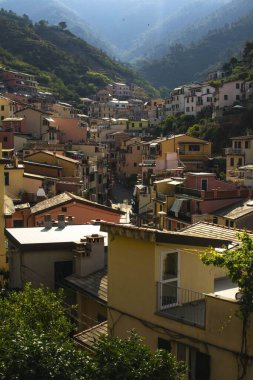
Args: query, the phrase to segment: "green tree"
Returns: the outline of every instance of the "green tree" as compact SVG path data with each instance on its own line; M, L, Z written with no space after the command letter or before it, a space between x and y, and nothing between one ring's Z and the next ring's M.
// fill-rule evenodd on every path
M90 372L90 380L177 380L181 380L184 378L186 370L184 363L180 362L177 362L173 355L164 350L158 350L153 353L150 348L144 345L142 339L137 335L135 331L132 331L128 339L121 339L117 337L102 337L95 346L95 355L92 361L92 369Z
M247 340L247 332L249 327L250 315L253 310L253 242L250 236L245 231L238 235L241 245L236 249L225 249L221 254L215 251L212 247L208 253L201 255L201 258L204 264L209 265L213 265L217 267L224 268L227 270L228 275L233 283L238 285L241 295L239 306L239 310L238 317L242 319L242 329L241 350L238 371L238 380L246 379L248 363L248 356L247 351L248 347Z
M62 21L58 23L59 28L63 30L67 29L67 23L64 21Z
M20 380L36 380L61 379L65 380L84 379L82 367L85 357L83 352L75 348L73 342L69 336L73 329L72 325L66 317L66 310L63 304L63 299L62 292L54 293L47 289L42 288L35 290L28 283L23 291L10 293L8 297L0 298L0 316L1 320L0 335L0 379L9 380L19 379Z
M55 293L42 287L34 290L28 283L22 292L10 292L8 296L0 298L0 316L1 320L0 333L0 380L7 380L117 380L126 380L130 379L143 380L180 380L185 370L183 363L177 363L174 357L165 351L159 350L154 353L142 343L142 339L133 331L128 339L113 338L104 336L96 342L93 354L89 354L75 346L71 337L74 327L66 316L66 312L70 311L64 305L64 300L62 291Z

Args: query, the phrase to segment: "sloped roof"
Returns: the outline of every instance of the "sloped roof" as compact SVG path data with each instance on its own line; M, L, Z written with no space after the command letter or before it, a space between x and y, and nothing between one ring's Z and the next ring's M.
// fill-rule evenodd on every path
M79 161L59 154L57 154L53 152L45 150L41 150L41 151L36 152L26 156L25 158L30 157L32 157L40 153L43 153L50 156L53 156L64 161L66 161L71 162L76 164L80 162Z
M82 197L76 195L69 192L65 192L51 198L41 201L31 208L31 214L38 214L54 208L59 206L73 201L81 203L91 207L102 209L109 212L122 215L123 214L124 214L122 211L116 210L109 207L86 199Z
M107 291L108 283L107 274L107 270L104 269L96 272L84 277L76 276L78 275L73 274L65 278L66 282L67 281L75 287L88 294L97 298L104 303L108 302L107 301Z
M252 200L249 200L245 201L240 201L232 205L224 207L215 211L210 214L213 214L219 216L225 217L229 219L235 220L253 212L253 202Z
M234 244L238 244L239 240L238 236L241 231L242 233L242 230L219 225L206 222L199 222L197 223L189 226L180 231L178 231L178 234L185 236L196 237L200 237L204 236L210 239L217 239L226 240L231 242ZM250 237L253 239L253 233L249 232Z
M94 345L95 341L99 339L101 335L108 335L108 326L107 321L106 321L87 330L83 331L80 333L75 335L74 338L77 343L91 350L92 350L92 346Z

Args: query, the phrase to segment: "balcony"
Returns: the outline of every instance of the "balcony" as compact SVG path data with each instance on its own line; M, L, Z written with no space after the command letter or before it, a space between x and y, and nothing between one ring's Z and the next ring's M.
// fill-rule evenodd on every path
M179 186L176 186L175 189L175 194L181 194L189 196L198 197L196 198L201 198L201 191L196 189L188 188L181 186L183 187Z
M173 219L177 218L178 220L187 222L187 223L191 222L191 217L190 213L184 212L178 212L176 216L173 211L168 211L167 215L168 219L172 218Z
M139 166L144 167L155 167L156 165L156 161L154 160L148 159L150 160L143 160L143 162L139 164Z
M157 313L162 316L184 323L201 328L205 328L206 302L206 295L202 293L196 292L189 289L185 289L172 285L165 283L157 282Z
M245 149L237 148L225 148L225 154L228 155L244 155L245 153Z

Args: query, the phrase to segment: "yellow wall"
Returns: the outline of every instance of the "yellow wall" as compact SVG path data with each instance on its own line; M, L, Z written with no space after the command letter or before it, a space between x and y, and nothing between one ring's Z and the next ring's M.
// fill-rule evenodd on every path
M92 298L78 292L77 295L78 311L79 327L80 331L87 329L101 322L98 321L98 314L102 316L106 319L107 319L107 312L106 305L97 302L95 298Z
M4 194L5 190L4 185L4 164L0 164L0 211L1 209L0 218L0 268L7 268L6 259L5 239L4 232L5 223L3 211L4 201ZM0 142L0 159L2 159L2 145Z
M78 162L70 162L72 161L62 159L56 156L47 154L42 152L39 152L32 155L33 156L28 156L26 159L30 161L42 163L46 163L52 165L60 166L63 168L62 173L64 177L67 177L78 176L78 172L77 167Z
M165 159L165 154L168 152L176 152L182 144L179 143L186 142L185 147L186 145L185 152L187 154L183 155L179 154L180 157L184 157L197 158L201 155L201 153L204 155L211 156L211 143L205 144L201 144L200 147L200 151L195 152L191 151L189 155L189 143L194 143L201 142L205 141L203 140L186 135L181 135L183 136L175 136L175 139L171 138L167 140L161 142L162 150L162 158Z
M0 125L2 125L2 120L9 117L13 117L14 111L15 111L15 107L13 103L13 102L6 98L0 96Z
M129 120L127 123L127 130L132 131L140 131L144 129L147 129L149 125L149 121L147 120L140 120L136 121L132 120Z
M14 168L7 168L3 171L6 173L9 173L9 185L5 187L6 192L10 197L15 198L19 198L20 196L20 191L24 190L23 181L24 167L16 168L12 167Z
M140 335L145 336L147 342L153 349L157 348L157 336L174 341L177 347L176 341L195 347L205 353L211 355L211 380L229 379L236 380L236 356L232 351L239 352L240 346L241 320L236 317L235 312L238 306L235 302L218 297L208 296L206 300L206 307L205 328L200 328L156 314L157 304L156 282L160 280L160 262L161 252L177 249L180 255L179 262L179 287L189 289L203 293L214 292L214 279L225 275L225 271L204 266L197 254L205 251L206 247L196 247L177 244L162 244L149 241L147 237L143 240L133 238L129 230L127 236L116 234L109 234L108 269L108 301L109 309L108 316L109 330L112 334L125 337L129 330L136 328ZM253 342L253 330L252 328L247 341ZM252 369L247 380L252 379L253 371ZM253 353L253 346L249 342L251 355Z

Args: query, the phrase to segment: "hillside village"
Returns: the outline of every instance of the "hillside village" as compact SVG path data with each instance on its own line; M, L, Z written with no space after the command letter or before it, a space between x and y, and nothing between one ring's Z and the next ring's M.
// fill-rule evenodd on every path
M253 135L248 134L232 137L223 153L226 168L225 179L221 179L216 167L211 142L183 133L178 134L172 129L168 135L157 136L156 129L169 116L183 115L195 117L208 110L213 120L220 120L226 113L237 114L253 108L253 81L243 79L225 80L226 74L221 70L210 73L205 82L184 84L172 90L167 98L150 99L143 88L131 83L114 83L101 87L93 97L80 99L79 105L61 101L52 93L43 91L35 76L10 69L0 68L0 135L1 149L0 172L4 185L0 189L1 214L0 225L1 242L0 251L1 284L3 288L20 289L29 281L36 289L41 283L53 290L64 287L69 304L77 304L78 332L73 339L85 349L91 349L95 338L104 333L123 337L134 327L153 349L162 348L170 351L189 366L192 380L236 379L237 360L241 347L240 320L234 315L239 306L237 284L233 284L223 269L207 268L198 257L211 246L219 250L239 246L238 229L246 229L253 237ZM253 368L250 364L246 379L253 378ZM253 346L249 343L248 356L253 358ZM252 341L253 330L251 326L248 341ZM130 195L122 200L123 190ZM220 366L221 361L227 364Z

